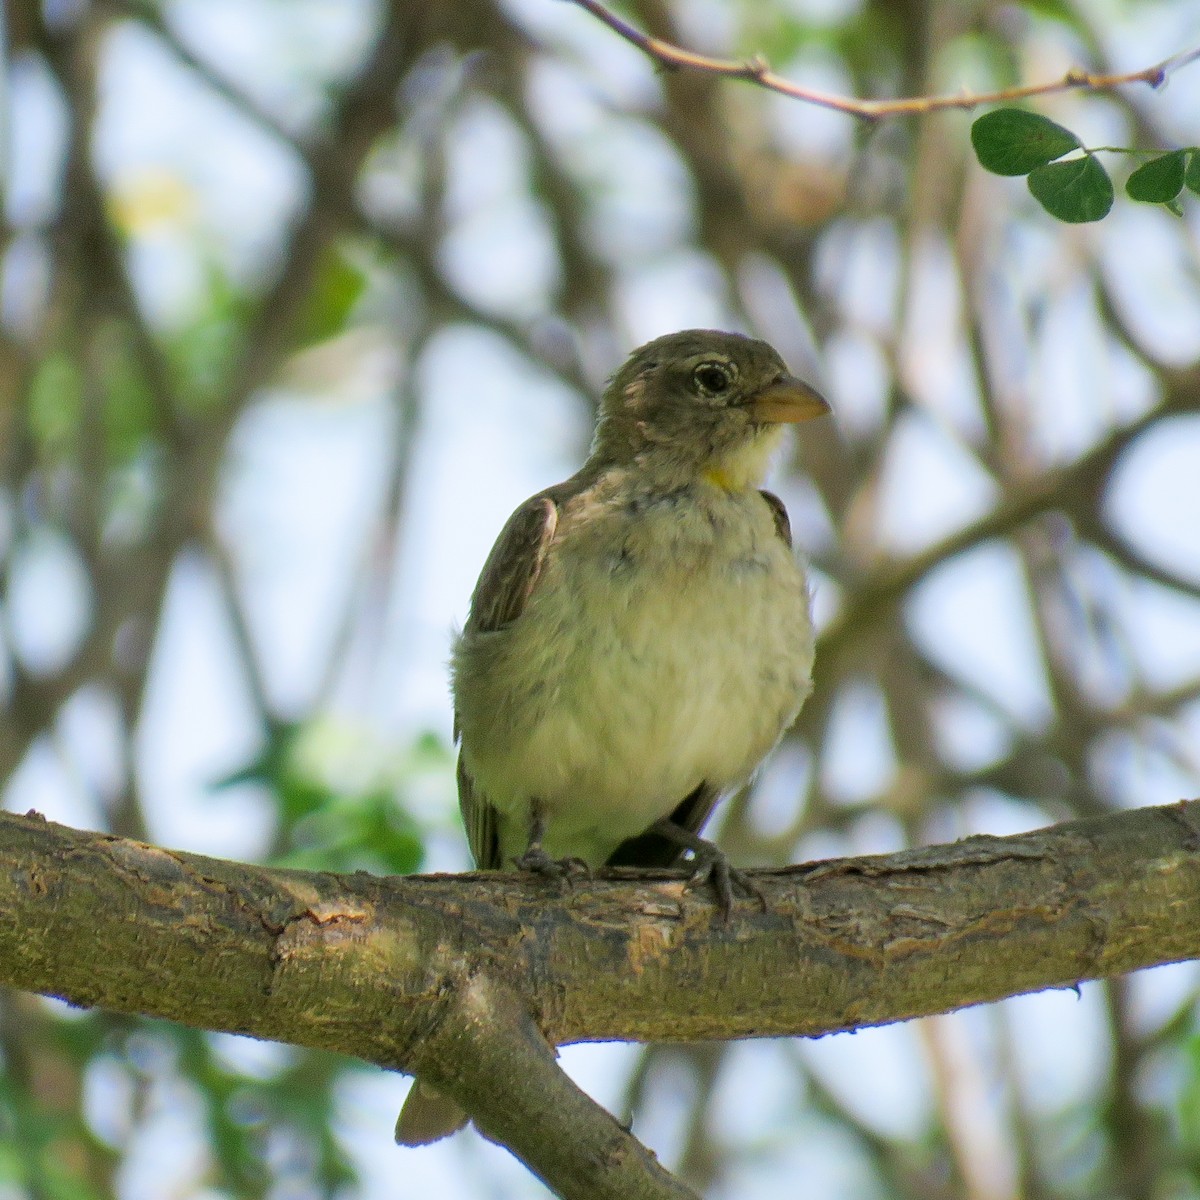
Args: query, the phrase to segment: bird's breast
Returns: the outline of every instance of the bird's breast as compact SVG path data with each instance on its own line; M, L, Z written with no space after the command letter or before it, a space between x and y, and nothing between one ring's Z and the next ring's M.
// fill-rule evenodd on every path
M467 766L497 809L518 814L534 796L547 807L560 844L549 851L601 861L619 842L661 817L702 781L725 789L743 782L792 720L809 688L813 642L806 583L802 569L776 531L769 507L757 493L707 496L670 495L655 503L613 505L562 529L523 614L497 633L465 636L456 648L456 700Z

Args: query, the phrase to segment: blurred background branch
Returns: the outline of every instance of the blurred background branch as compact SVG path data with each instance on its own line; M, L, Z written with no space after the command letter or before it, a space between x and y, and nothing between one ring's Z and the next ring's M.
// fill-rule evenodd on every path
M724 806L717 833L736 861L749 866L919 846L977 832L1003 833L1200 794L1200 412L1200 205L1185 195L1181 217L1124 199L1095 227L1055 225L1015 182L979 170L963 113L864 123L696 71L664 71L577 6L534 0L425 6L369 0L102 0L89 4L8 4L4 100L12 126L0 255L0 763L6 808L209 854L332 871L461 870L444 668L449 636L495 534L516 503L579 464L602 380L636 343L688 325L743 328L766 338L833 400L837 427L807 431L772 480L812 561L821 646L817 692L754 787ZM562 1062L692 1186L715 1198L781 1194L796 1177L825 1196L1182 1198L1200 1195L1200 1059L1194 970L1184 965L917 1024L807 1042L649 1049L571 1047ZM91 1012L7 993L0 1008L0 1191L31 1197L251 1196L541 1195L525 1171L473 1135L403 1158L388 1142L402 1084L342 1058ZM740 65L758 53L802 88L888 105L898 97L996 93L1073 71L1124 77L1195 42L1188 6L927 0L704 4L697 0L633 0L619 16L650 37ZM1040 107L1091 145L1192 146L1200 142L1200 71L1176 70L1167 88L1048 94Z

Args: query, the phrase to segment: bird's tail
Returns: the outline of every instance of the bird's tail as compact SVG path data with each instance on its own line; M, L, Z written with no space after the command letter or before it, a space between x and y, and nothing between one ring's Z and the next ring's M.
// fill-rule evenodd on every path
M405 1100L395 1126L395 1141L400 1145L417 1146L435 1142L461 1129L468 1121L467 1115L456 1103L432 1087L417 1079Z

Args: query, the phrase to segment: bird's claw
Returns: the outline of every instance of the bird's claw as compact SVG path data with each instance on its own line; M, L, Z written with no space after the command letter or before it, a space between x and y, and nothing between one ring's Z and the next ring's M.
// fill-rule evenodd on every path
M535 874L547 879L570 885L574 877L582 875L586 878L591 879L591 868L583 859L576 857L553 858L537 843L529 846L521 856L513 859L513 863L518 870Z
M763 913L767 911L768 905L766 895L756 882L744 872L730 864L726 855L718 847L706 842L703 849L693 847L693 871L685 886L689 890L707 885L711 886L716 896L723 923L728 924L732 913L735 888L747 898L756 899Z
M723 922L728 925L732 913L735 887L747 897L756 899L764 913L768 910L768 901L762 889L745 873L731 865L725 853L714 844L676 823L670 818L663 818L650 827L650 831L691 853L693 871L685 886L689 890L708 884L716 895Z

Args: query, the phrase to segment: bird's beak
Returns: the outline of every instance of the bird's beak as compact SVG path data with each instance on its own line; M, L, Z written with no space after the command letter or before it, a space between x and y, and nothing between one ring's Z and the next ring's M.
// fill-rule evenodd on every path
M755 421L764 424L799 423L831 412L830 404L811 386L790 375L784 375L751 397L749 406Z

